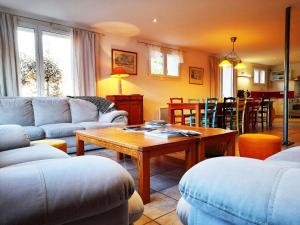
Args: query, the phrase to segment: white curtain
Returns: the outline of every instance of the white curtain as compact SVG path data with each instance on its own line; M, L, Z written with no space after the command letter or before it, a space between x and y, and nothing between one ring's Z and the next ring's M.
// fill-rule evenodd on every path
M100 34L92 32L79 29L74 29L73 32L73 76L74 94L81 96L94 96L98 93L97 86L97 82L99 77L100 43Z
M17 17L12 15L0 12L0 96L18 96L19 94L18 70L17 55L17 40L16 36L17 24Z
M161 48L157 46L152 45L148 45L149 59L149 65L150 63L149 70L149 74L153 74L162 75L164 74L164 65L163 54Z
M148 45L149 56L152 58L152 57L155 58L161 54L162 53L161 48L162 47L152 45Z
M220 59L214 56L210 56L209 59L210 77L210 97L221 97L221 76L219 64L220 63Z
M184 63L183 56L183 55L182 51L173 49L170 49L171 54L178 60L175 60L179 63Z

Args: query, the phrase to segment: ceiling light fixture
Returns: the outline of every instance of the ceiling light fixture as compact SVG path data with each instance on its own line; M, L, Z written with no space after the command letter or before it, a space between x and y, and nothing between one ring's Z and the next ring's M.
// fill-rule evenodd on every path
M235 43L237 39L237 37L231 37L232 47L232 51L226 55L219 65L220 67L224 67L231 66L233 62L234 63L237 63L235 67L234 68L238 70L246 68L246 66L238 56L236 52L235 51Z

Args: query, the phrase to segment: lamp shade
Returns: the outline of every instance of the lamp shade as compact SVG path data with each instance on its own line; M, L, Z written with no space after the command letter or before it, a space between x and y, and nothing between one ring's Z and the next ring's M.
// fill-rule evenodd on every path
M128 77L129 75L125 70L123 67L117 67L113 68L113 69L110 77L117 78L121 78Z
M247 68L245 67L247 66L243 63L242 62L241 60L234 68L238 70L243 69Z
M221 63L220 62L219 67L227 67L232 65L227 59L223 59Z

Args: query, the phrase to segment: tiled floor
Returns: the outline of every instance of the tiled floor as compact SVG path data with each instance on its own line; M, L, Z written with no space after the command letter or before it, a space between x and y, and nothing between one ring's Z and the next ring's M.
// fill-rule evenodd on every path
M151 159L151 202L145 205L144 215L134 224L137 225L177 225L182 225L176 215L176 209L177 203L180 198L180 194L178 190L178 183L185 172L184 165L180 160L185 158L183 151L178 153L172 154L172 157L162 157ZM289 128L289 139L295 142L294 146L300 144L300 119L291 121ZM126 159L119 162L133 177L137 184L136 160L134 160ZM276 118L272 129L263 131L264 133L274 134L282 137L282 120ZM87 152L87 154L95 154L111 158L115 160L116 156L116 152L109 150L102 150L96 151ZM260 129L257 133L262 133ZM237 150L237 156L238 154L238 148Z

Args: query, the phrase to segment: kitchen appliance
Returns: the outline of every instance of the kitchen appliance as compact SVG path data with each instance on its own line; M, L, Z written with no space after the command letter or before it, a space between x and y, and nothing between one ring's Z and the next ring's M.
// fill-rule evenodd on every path
M292 117L300 117L300 98L293 98L289 99L289 116Z

